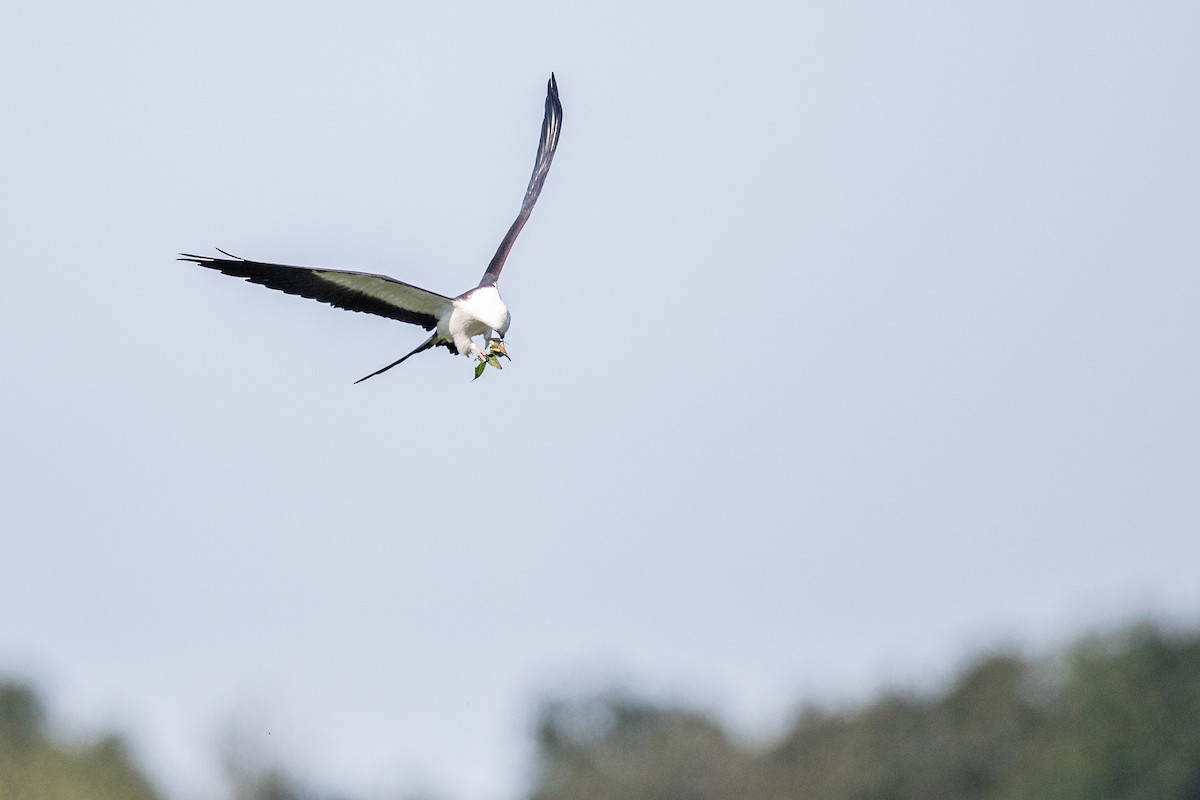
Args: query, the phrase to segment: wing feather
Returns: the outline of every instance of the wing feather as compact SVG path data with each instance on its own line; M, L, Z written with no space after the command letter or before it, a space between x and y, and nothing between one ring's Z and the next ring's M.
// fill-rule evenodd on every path
M381 316L420 326L427 330L434 328L439 317L453 305L450 298L402 282L387 276L349 271L284 265L246 260L220 251L226 258L182 254L179 260L189 262L283 292L317 300L339 308Z
M516 238L527 221L539 196L554 157L561 129L562 111L555 77L553 72L547 84L547 95L545 101L545 111L534 168L518 216L506 234L480 282L480 286L495 284Z

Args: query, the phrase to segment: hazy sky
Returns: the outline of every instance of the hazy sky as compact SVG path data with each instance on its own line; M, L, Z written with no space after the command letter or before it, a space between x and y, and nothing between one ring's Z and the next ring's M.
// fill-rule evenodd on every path
M210 791L217 733L232 724L249 745L301 764L313 781L372 794L422 784L464 800L504 800L523 780L531 704L544 691L621 680L703 704L760 731L803 699L860 695L883 682L937 680L975 647L1010 642L1041 648L1089 627L1149 612L1193 620L1200 598L1200 13L1196 2L614 3L9 3L0 8L0 225L6 300L0 318L0 671L35 678L62 719L128 730L160 779L184 798ZM283 295L172 260L180 250L382 272L448 295L473 287L517 209L531 168L549 71L557 72L566 117L556 163L500 284L512 312L511 365L472 384L470 362L436 350L357 387L351 382L416 346L421 330Z

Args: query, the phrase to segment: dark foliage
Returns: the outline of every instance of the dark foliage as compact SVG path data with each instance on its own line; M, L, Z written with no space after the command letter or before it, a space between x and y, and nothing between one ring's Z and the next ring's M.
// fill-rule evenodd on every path
M158 800L158 796L144 775L133 763L122 740L110 735L88 743L76 744L56 741L47 734L44 708L34 692L24 685L0 684L0 798L10 800Z
M527 800L950 800L1200 800L1200 636L1174 635L1145 625L1110 636L1088 639L1057 658L1036 662L1006 653L977 660L940 694L892 692L856 708L807 707L798 712L785 733L769 744L742 742L711 717L694 709L653 703L620 691L545 702L537 715L535 776ZM108 735L89 742L60 741L49 733L43 704L27 686L0 683L0 800L161 800L118 737ZM231 800L313 800L331 796L313 791L281 768L270 767L248 747L233 746L225 757Z
M1085 641L1059 660L1036 664L1013 655L996 655L974 663L946 692L932 696L889 692L867 706L850 709L804 708L781 739L765 748L736 741L714 721L687 709L663 707L613 694L545 704L538 720L538 769L529 800L564 800L584 797L629 800L699 800L734 797L749 800L1200 800L1200 638L1169 635L1154 627L1140 627L1118 635Z

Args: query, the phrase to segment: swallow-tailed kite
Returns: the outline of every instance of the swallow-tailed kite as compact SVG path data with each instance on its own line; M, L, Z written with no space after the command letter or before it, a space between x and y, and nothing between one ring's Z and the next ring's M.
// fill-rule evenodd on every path
M495 286L513 243L526 223L542 189L558 143L563 115L554 74L548 80L544 118L533 171L519 212L476 287L453 298L431 292L387 276L332 269L290 266L246 260L219 250L226 258L182 254L180 259L274 289L324 302L340 308L379 315L433 330L432 336L402 358L359 380L356 384L398 365L415 354L442 345L452 353L477 357L476 378L487 364L499 367L497 356L505 355L503 339L509 329L510 315ZM487 350L476 344L474 337L487 338Z

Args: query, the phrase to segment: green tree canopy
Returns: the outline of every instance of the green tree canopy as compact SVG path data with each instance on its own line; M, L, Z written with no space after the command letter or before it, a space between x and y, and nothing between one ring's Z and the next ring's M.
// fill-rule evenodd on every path
M529 800L565 800L584 797L629 800L705 800L710 797L749 800L1161 800L1200 800L1200 637L1168 634L1149 625L1085 641L1060 656L1034 662L1012 654L995 654L974 662L944 691L928 695L892 691L861 707L831 709L813 706L802 709L780 739L764 747L738 742L715 720L688 709L657 705L618 692L545 703L537 721L537 773Z
M144 774L133 763L123 741L114 735L105 735L94 741L80 744L58 742L47 734L44 705L31 688L20 684L0 683L0 798L7 800L160 800Z

